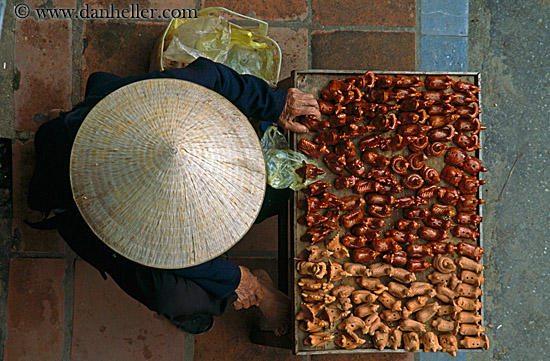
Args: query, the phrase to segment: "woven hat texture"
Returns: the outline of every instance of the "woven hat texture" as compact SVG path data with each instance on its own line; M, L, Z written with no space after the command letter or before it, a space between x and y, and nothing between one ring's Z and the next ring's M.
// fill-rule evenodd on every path
M116 252L138 263L157 268L182 268L202 263L224 253L242 238L252 225L262 205L265 189L265 166L259 141L247 118L229 101L215 92L194 83L173 79L154 79L136 82L120 88L103 99L90 111L79 130L73 146L70 164L71 185L75 201L86 222L98 237Z

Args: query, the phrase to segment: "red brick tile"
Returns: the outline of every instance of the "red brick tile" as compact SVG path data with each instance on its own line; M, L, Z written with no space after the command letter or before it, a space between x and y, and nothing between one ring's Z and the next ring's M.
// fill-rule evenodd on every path
M336 357L338 361L413 361L414 359L413 353L403 352L397 353L373 353L353 354L329 355L315 355L311 356L311 361L331 361L336 359Z
M139 2L140 7L144 8L153 9L153 8L160 9L194 9L196 4L196 0L146 0ZM90 0L85 2L89 4L90 8L95 7L103 7L108 8L112 1L108 0ZM129 7L131 4L135 4L136 2L132 0L121 0L116 2L117 9L121 9L125 7Z
M411 27L415 27L415 0L388 0L366 1L344 0L334 0L329 3L322 0L312 0L312 20L320 23L324 25L347 25L370 26L390 26Z
M266 219L262 223L253 225L249 231L235 246L231 248L232 251L239 250L253 251L264 250L277 250L278 244L278 217L274 216Z
M253 344L250 340L251 333L262 323L259 310L255 307L245 310L235 311L231 305L224 315L216 318L214 328L208 333L204 335L195 336L195 348L194 359L199 360L234 361L232 360L249 361L261 361L265 360L276 361L288 360L297 361L302 361L302 356L294 356L290 350ZM262 266L262 268L270 268L265 266L266 261L259 260L231 259L236 263L244 265L252 269L259 268L255 266ZM269 272L273 279L273 273Z
M290 360L295 361L302 361L302 356L293 356L291 350L258 345L251 343L250 339L250 335L253 325L257 325L260 323L259 312L257 308L235 311L231 306L224 315L216 318L214 327L209 333L195 337L194 360L201 360L232 361L236 360L243 361L263 361L265 360L276 361Z
M367 70L415 70L415 34L407 32L378 32L356 31L338 31L334 32L313 32L311 39L313 69L344 69Z
M4 361L29 360L62 360L63 346L64 293L62 283L66 262L62 259L40 259L20 258L10 260L9 281L9 288L7 306L7 326L8 336L4 356Z
M55 230L51 231L37 230L31 228L22 221L26 220L33 222L40 221L43 217L42 212L32 211L27 204L27 194L30 180L34 167L34 162L35 156L33 139L24 143L20 141L16 141L12 146L12 153L13 205L13 210L12 231L14 240L13 251L36 252L41 253L45 252L64 253L64 242Z
M98 71L105 71L121 76L127 76L148 73L150 55L157 38L161 36L167 24L145 22L133 23L113 21L86 21L84 27L84 42L85 48L82 61L82 95L88 78L91 73Z
M28 0L30 1L25 1L25 3L31 10L35 10L37 8L47 8L51 9L58 8L75 8L76 6L76 0L52 0L47 2L47 6L44 0ZM47 20L50 21L52 20Z
M72 73L72 59L71 26L68 20L58 20L38 21L28 18L16 23L16 37L15 54L16 70L19 74L14 97L15 107L15 129L21 131L35 131L39 125L32 119L46 113L53 108L71 109Z
M169 0L165 1L157 0L141 1L137 2L133 0L123 0L114 3L114 8L120 11L124 9L133 9L136 14L143 9L155 9L155 12L144 12L142 18L152 20L169 20L170 16L170 12L167 12L168 17L163 16L163 12L165 9L170 10L196 9L196 0ZM109 10L112 2L112 0L91 0L84 3L91 11L94 9L105 9Z
M71 354L71 360L179 360L183 359L184 343L184 333L172 325L169 321L153 312L126 294L110 279L104 281L97 270L83 261L78 260L75 265L74 315Z
M259 313L257 308L235 311L231 306L222 317L216 318L214 328L208 333L204 335L195 336L195 343L194 360L201 360L232 361L236 360L243 361L262 361L266 360L273 361L302 361L302 356L292 355L292 350L264 346L251 343L249 334L252 332L252 325L259 325Z
M307 29L302 29L294 30L287 28L282 28L270 27L268 30L268 36L277 42L282 51L282 61L280 75L279 79L282 80L290 76L292 70L303 70L308 68L308 54Z
M196 4L196 0L148 0L143 3L142 6L147 6L151 8L166 9L194 9ZM131 4L133 0L124 0ZM107 2L110 0L106 0Z
M304 20L307 16L307 5L305 0L284 0L272 1L260 3L255 0L205 0L203 3L203 8L214 6L220 6L234 11L238 13L250 16L262 20Z

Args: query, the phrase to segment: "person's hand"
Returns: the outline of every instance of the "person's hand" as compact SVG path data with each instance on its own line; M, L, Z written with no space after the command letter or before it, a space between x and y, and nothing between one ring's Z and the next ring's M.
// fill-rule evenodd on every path
M264 296L263 290L256 276L253 275L247 267L239 266L241 273L241 279L239 285L235 291L238 297L233 305L236 310L242 309L246 309L252 306L258 306L262 300Z
M284 108L278 120L278 124L285 129L298 133L304 133L308 132L308 127L293 120L298 116L312 116L317 119L320 119L321 113L320 113L318 104L313 95L303 92L295 88L288 89L286 101Z

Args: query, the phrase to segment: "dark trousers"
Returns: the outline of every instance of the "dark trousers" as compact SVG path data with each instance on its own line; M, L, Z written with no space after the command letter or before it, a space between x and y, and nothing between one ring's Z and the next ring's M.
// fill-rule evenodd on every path
M107 274L129 295L154 311L164 315L170 319L192 317L197 314L210 314L219 317L237 297L235 290L240 280L240 271L237 266L220 257L197 266L181 269L172 270L152 268L134 262L116 253L108 247L92 232L76 209L64 212L58 215L58 231L75 253L99 270L103 275ZM269 187L256 224L278 213L282 207L286 207L291 190L276 190Z

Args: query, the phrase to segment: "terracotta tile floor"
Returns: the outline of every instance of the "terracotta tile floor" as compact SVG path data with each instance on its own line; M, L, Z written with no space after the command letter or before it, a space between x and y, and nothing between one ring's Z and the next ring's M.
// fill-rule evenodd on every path
M34 232L22 220L39 220L41 215L28 209L25 198L34 160L33 135L50 108L68 108L80 100L88 75L96 71L107 71L122 75L133 75L147 72L152 47L166 25L165 21L154 19L129 20L119 19L90 20L76 19L54 19L38 20L33 16L18 21L8 9L3 27L12 26L15 33L15 68L18 75L13 103L16 137L12 146L13 211L11 241L4 256L9 262L1 263L5 293L1 302L7 306L1 331L0 355L5 360L218 360L331 360L333 356L295 356L288 350L256 345L250 342L251 326L259 321L258 310L230 311L219 319L210 334L194 337L185 334L125 294L110 280L104 281L93 268L75 257L55 232ZM222 6L268 21L270 26L269 35L279 43L283 54L281 79L288 77L294 68L418 70L417 10L415 0L400 1L397 6L390 0L363 2L340 0L328 3L320 0L275 0L266 5L255 0L195 0L162 2L150 1L140 4L146 8L199 8L209 6ZM228 253L232 260L253 267L265 268L276 278L277 220L275 216L254 228ZM338 360L413 360L410 354L392 355L340 355ZM43 4L39 0L29 1L30 9L74 7L75 1L54 0ZM89 7L107 7L110 1L84 1ZM348 21L348 13L355 15Z

